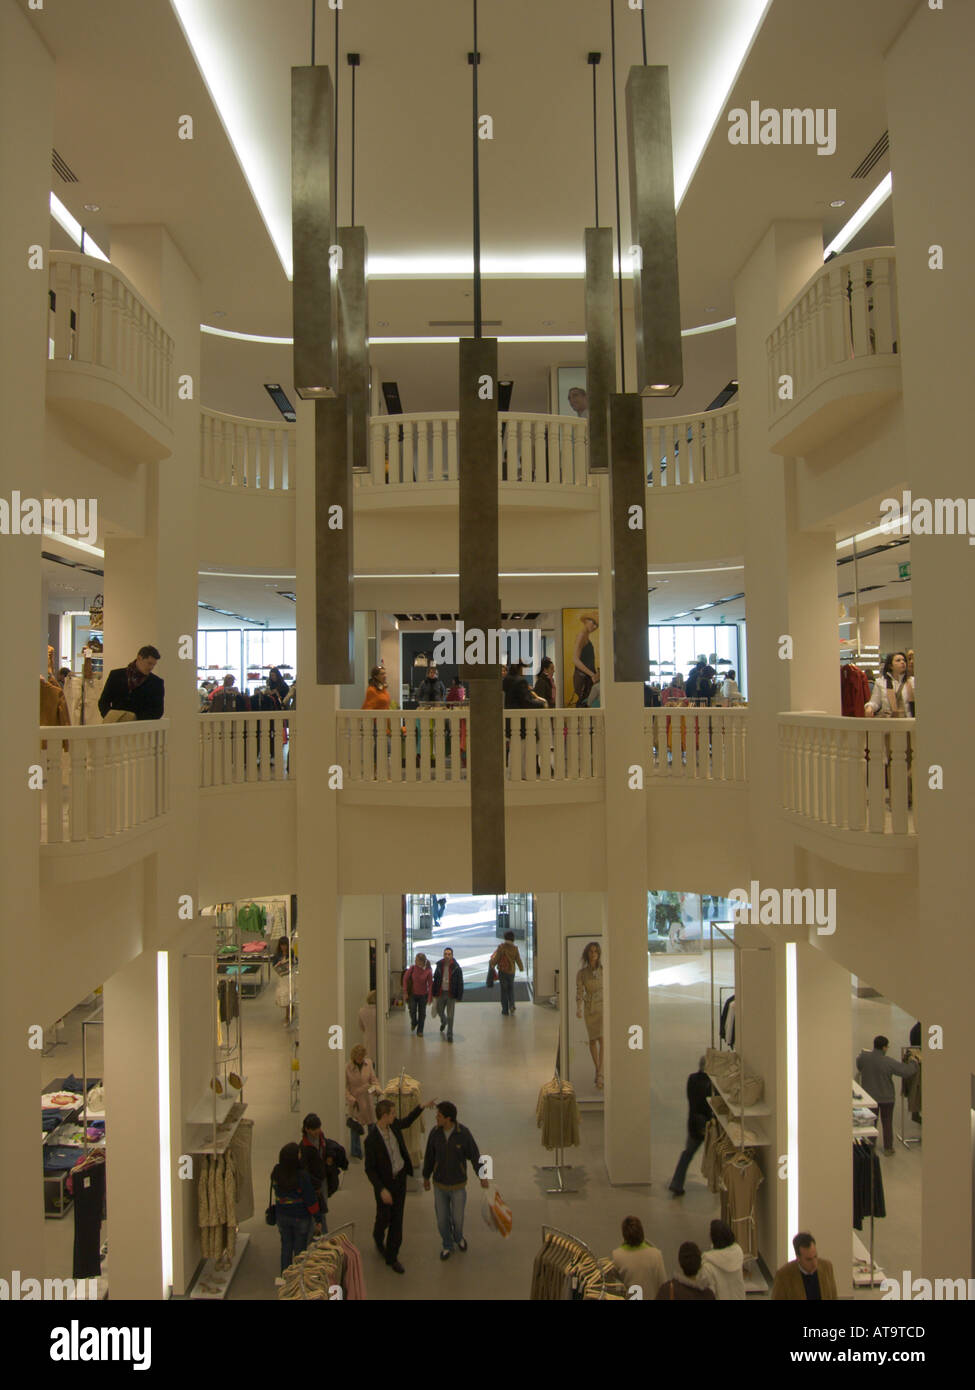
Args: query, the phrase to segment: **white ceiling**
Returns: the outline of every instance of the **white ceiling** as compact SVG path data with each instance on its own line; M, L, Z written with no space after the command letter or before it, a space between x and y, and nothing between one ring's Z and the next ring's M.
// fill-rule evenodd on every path
M645 0L649 62L670 65L675 168L684 178L716 112L717 125L679 212L678 225L682 320L686 328L732 316L732 279L772 218L821 217L828 239L890 167L882 162L864 182L848 176L885 128L882 56L915 0L774 0L727 103L722 100L762 0ZM200 279L203 320L237 331L287 337L291 326L290 285L169 0L77 0L28 15L58 60L55 144L80 181L54 189L103 247L111 248L113 224L164 222ZM340 11L339 216L350 216L350 50L362 54L357 79L356 219L366 226L372 254L469 254L471 228L469 6L454 0L355 0ZM495 140L480 142L483 255L581 254L583 228L593 222L591 73L586 52L603 52L597 75L601 221L614 220L609 6L596 0L480 0L480 109L494 117ZM309 62L311 0L184 0L201 11L219 43L232 90L241 94L266 184L270 222L289 210L290 66ZM274 418L262 381L275 379L291 390L290 351L205 338L203 401L216 409ZM766 105L836 106L839 148L827 159L804 147L732 147L723 111L754 98ZM584 331L580 280L488 280L483 312L513 334ZM441 280L370 282L370 330L373 336L427 335L430 320L471 317L470 283ZM450 408L456 399L456 355L450 347L373 348L375 374L401 381L413 409ZM502 348L502 371L516 378L516 409L545 410L549 367L584 360L579 346ZM733 333L724 332L710 350L714 370L678 397L680 411L701 410L735 372ZM641 60L640 13L615 0L620 118L627 69ZM317 60L333 66L333 12L320 0ZM892 238L889 203L857 241L886 245ZM621 125L623 245L629 243L625 131ZM177 140L178 117L193 114L194 140ZM702 340L684 340L690 358Z

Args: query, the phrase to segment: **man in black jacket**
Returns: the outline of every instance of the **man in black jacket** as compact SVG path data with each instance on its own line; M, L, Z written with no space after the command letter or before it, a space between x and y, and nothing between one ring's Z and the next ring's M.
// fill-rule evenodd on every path
M151 673L160 658L160 653L155 647L148 645L141 647L135 660L125 668L116 668L110 672L98 700L99 711L104 719L110 710L130 711L137 720L157 720L164 716L164 681Z
M394 1119L395 1107L393 1100L383 1099L376 1103L376 1124L367 1137L364 1146L364 1170L376 1194L376 1217L373 1233L374 1242L390 1268L400 1275L406 1271L398 1259L402 1238L407 1176L413 1176L413 1168L401 1132L411 1126L420 1115L423 1108L430 1108L436 1103L431 1100L424 1106L416 1106L402 1119Z
M685 1148L681 1155L668 1189L676 1196L684 1196L684 1184L689 1164L704 1140L706 1127L712 1112L707 1102L714 1089L705 1071L706 1059L701 1057L698 1071L688 1076L686 1086L688 1104L687 1133Z
M436 1000L441 1021L440 1026L441 1034L446 1030L446 1039L448 1043L453 1043L454 1014L456 1002L463 998L464 983L462 967L455 961L452 948L447 947L435 969L432 985L433 996Z
M441 1261L448 1259L455 1245L463 1253L469 1246L463 1234L467 1181L467 1163L471 1163L484 1189L489 1186L489 1180L481 1175L481 1157L474 1137L466 1127L457 1123L457 1108L451 1101L442 1101L437 1104L436 1128L429 1135L423 1165L424 1189L429 1190L433 1181L436 1218L442 1242Z

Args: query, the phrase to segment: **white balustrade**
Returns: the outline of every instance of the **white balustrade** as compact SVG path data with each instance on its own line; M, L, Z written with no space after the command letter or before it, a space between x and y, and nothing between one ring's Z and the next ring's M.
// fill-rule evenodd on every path
M448 710L340 711L337 715L338 756L345 785L396 783L438 784L466 782L469 768L469 707ZM605 775L602 712L585 710L505 711L506 773L509 780L525 782L561 782L600 779Z
M114 266L79 253L50 252L49 267L49 322L50 358L56 361L70 361L97 367L115 375L121 385L163 422L171 425L174 403L174 343L146 303Z
M135 829L163 816L169 807L168 762L168 720L74 727L53 726L41 730L40 761L43 771L41 844L50 845L101 840Z
M784 713L779 715L779 738L782 757L782 806L797 817L831 828L881 835L915 835L917 827L912 782L914 720L828 716L816 713Z
M201 435L201 478L221 485L274 491L295 489L296 425L280 425L223 414L203 408L200 413Z
M503 483L581 487L596 486L596 481L588 476L588 421L577 418L507 412L499 415L499 478Z
M735 403L718 410L692 415L644 421L647 480L650 486L685 487L739 475L740 470L738 444L739 406Z
M295 777L294 750L295 712L232 713L207 712L200 715L200 788L212 788L247 784L283 782Z
M649 778L734 783L747 782L747 740L748 708L671 706L645 710L644 728L649 742L647 773Z
M822 381L850 362L896 354L899 340L894 249L889 247L846 254L829 261L794 299L767 340L770 418L776 424L798 401L807 397ZM781 378L792 378L792 395L782 400Z

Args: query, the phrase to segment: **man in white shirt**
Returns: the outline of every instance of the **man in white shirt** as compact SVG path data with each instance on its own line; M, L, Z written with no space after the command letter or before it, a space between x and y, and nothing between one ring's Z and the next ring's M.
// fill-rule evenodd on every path
M423 1108L430 1108L436 1103L432 1099L424 1106L416 1106L402 1119L395 1119L395 1105L391 1099L382 1099L376 1103L376 1125L365 1141L365 1172L374 1189L376 1197L376 1217L373 1232L374 1243L390 1268L401 1275L405 1270L397 1257L402 1241L407 1176L413 1176L413 1167L402 1137L402 1130L410 1127L420 1115Z

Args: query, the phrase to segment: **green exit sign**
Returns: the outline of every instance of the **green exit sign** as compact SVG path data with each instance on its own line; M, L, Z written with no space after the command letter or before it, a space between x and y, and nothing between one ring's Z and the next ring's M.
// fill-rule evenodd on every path
M902 580L906 580L911 578L911 564L910 561L898 564L898 577Z

